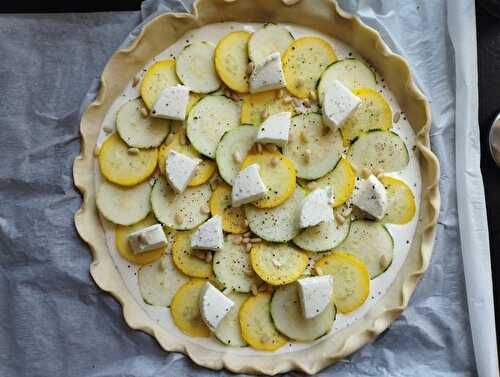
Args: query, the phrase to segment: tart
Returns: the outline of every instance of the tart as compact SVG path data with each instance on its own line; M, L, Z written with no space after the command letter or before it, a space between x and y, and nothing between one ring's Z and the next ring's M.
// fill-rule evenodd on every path
M430 260L439 205L437 160L429 148L429 106L413 82L406 61L391 53L377 33L327 0L311 0L288 6L280 2L203 0L195 2L193 14L162 14L148 23L133 45L114 54L104 71L99 95L82 116L82 153L74 162L75 183L84 195L84 204L75 217L76 227L93 252L92 276L100 287L114 295L123 305L125 319L131 327L153 334L165 350L185 352L198 364L215 369L272 374L298 369L311 374L350 354L388 327L404 307Z

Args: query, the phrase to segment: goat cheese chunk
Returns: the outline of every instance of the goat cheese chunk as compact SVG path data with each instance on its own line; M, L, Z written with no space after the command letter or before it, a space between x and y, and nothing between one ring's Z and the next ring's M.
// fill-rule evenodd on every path
M315 317L323 312L328 307L331 302L333 290L333 279L332 275L322 275L324 276L319 276L304 278L297 280L300 303L303 314L306 319L310 319Z
M180 193L184 191L193 177L196 173L199 164L201 160L187 156L172 149L167 155L166 160L166 166L165 168L167 181L174 190L178 193Z
M165 88L160 94L154 105L151 113L153 117L184 121L185 120L187 108L189 100L189 87L182 85L179 85Z
M156 224L132 233L129 235L128 240L130 246L134 253L134 254L138 254L142 253L162 247L167 246L167 239L162 227L160 224Z
M277 145L282 147L287 144L289 137L289 132L291 120L291 112L281 112L272 115L265 119L265 120L260 126L256 137L256 141L262 143L273 143Z
M279 52L276 52L269 55L263 62L256 65L251 73L249 81L250 93L256 93L285 87L285 79L282 67L281 57Z
M333 129L341 127L344 122L354 111L360 104L361 102L360 98L356 96L346 87L339 81L335 80L327 89L325 93L322 110L323 110L323 119L326 124Z
M202 319L211 331L215 331L222 320L229 312L234 305L233 301L227 297L210 283L208 281L202 288L200 293L199 300L200 311Z
M224 244L223 232L222 225L222 220L220 216L214 216L198 227L198 228L195 232L191 237L191 248L197 249L217 251L222 249Z
M329 185L328 187L317 189L308 194L304 200L300 212L300 217L299 222L300 228L305 228L317 225L321 223L330 223L333 221L334 217L332 205L333 205L333 196L332 189Z
M233 184L231 196L232 198L232 206L237 207L263 198L267 192L267 188L261 178L259 172L260 168L258 164L252 164L237 174L233 180Z
M383 184L373 175L371 175L361 183L358 193L353 197L353 204L361 210L379 220L380 220L384 217L388 202L386 190Z

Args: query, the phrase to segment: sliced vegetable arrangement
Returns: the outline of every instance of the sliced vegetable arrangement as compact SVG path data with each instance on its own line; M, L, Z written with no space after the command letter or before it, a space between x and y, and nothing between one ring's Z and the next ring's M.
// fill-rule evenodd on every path
M174 59L158 61L148 67L140 84L140 97L122 104L116 115L116 133L107 136L95 153L103 180L97 191L96 204L103 218L116 225L114 242L120 255L129 262L140 266L136 279L145 304L169 308L174 323L186 336L214 337L227 346L274 351L290 341L311 342L330 332L337 316L346 315L362 306L370 294L370 281L390 269L397 250L388 224L404 225L415 219L417 204L411 187L402 180L386 174L403 171L411 160L406 142L394 131L391 105L378 90L376 74L360 59L339 59L330 42L315 36L295 38L284 25L267 24L254 32L236 30L221 38L216 45L206 41L188 41Z

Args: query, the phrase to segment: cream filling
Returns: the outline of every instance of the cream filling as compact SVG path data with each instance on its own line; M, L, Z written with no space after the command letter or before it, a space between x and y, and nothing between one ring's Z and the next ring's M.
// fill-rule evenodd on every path
M361 307L348 314L337 314L332 330L325 337L331 337L354 322L361 318L373 307L395 279L409 252L419 216L421 193L421 177L416 148L416 137L409 123L402 113L398 122L394 124L392 130L401 136L407 145L410 157L408 166L402 171L388 175L404 180L413 191L416 202L417 212L414 218L410 223L402 225L387 224L387 227L394 239L394 259L388 270L375 279L371 280L369 297ZM314 342L302 343L293 342L282 347L273 353L255 350L249 347L244 348L228 347L217 341L214 337L208 338L194 338L183 334L174 324L169 309L162 307L156 307L144 303L138 287L137 274L139 267L132 264L121 257L116 249L114 225L101 217L108 245L112 258L128 289L137 302L149 316L167 331L188 341L211 349L241 355L260 354L269 356L278 353L286 353L301 350L309 347L316 342L322 341L324 337ZM177 56L184 46L194 41L208 41L216 44L220 38L233 31L244 30L252 32L261 27L260 23L242 23L228 22L224 23L211 24L189 32L147 64L145 68L159 60L168 59ZM282 24L287 27L295 38L310 35L316 35L330 42L334 47L338 60L351 57L363 60L358 54L342 42L312 29L290 24ZM105 117L102 128L107 127L114 128L117 109L124 103L140 96L138 84L134 89L131 79L121 96L116 99ZM402 112L393 95L377 75L378 86L391 106L394 113ZM95 180L97 189L104 178L99 173L99 168L97 158L95 164L96 175ZM97 144L101 144L107 134L101 129ZM142 79L145 71L141 70L138 76Z

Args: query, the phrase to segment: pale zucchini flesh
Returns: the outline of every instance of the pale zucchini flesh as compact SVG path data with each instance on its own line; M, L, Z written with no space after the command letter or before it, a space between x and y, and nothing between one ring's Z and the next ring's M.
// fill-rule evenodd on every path
M349 149L347 157L350 163L358 170L366 167L371 171L381 170L385 172L393 172L402 170L409 164L409 155L406 144L399 135L391 131L373 131L362 135L352 143Z
M335 319L336 313L335 305L331 302L323 312L311 319L307 319L303 316L300 304L298 291L296 282L279 288L273 293L271 303L271 315L274 323L279 332L292 339L298 341L313 341L327 334L331 329Z
M217 147L216 154L216 160L220 175L224 181L231 185L233 178L237 175L240 170L241 162L237 162L235 155L239 156L242 162L248 152L254 143L257 131L257 128L252 126L240 126L235 128L234 128L225 133Z
M392 236L383 224L378 222L363 220L357 220L352 222L348 236L343 243L336 247L335 251L338 251L355 256L359 260L364 263L372 279L383 273L392 263L394 244Z
M344 241L349 233L350 222L348 218L344 223L339 224L335 221L328 223L324 223L311 227L305 229L297 236L293 240L294 244L295 244L302 249L314 252L322 252L329 251L336 247Z
M277 52L281 55L294 40L292 34L285 27L273 24L266 24L260 29L251 34L248 44L248 51L250 59L256 64L261 64L270 54Z
M251 286L256 283L256 279L252 269L249 253L246 250L244 244L234 244L234 236L227 236L222 250L215 252L213 259L213 270L216 278L224 287L224 289L229 289L238 292L247 293L251 291Z
M155 215L158 220L172 229L179 230L185 230L192 229L199 225L209 218L209 214L201 212L202 206L207 206L211 195L210 185L206 184L194 187L188 187L184 192L177 194L168 184L165 178L159 177L156 181L151 192L151 205Z
M252 205L245 206L245 214L252 232L265 240L273 242L287 242L294 238L300 232L299 221L300 210L302 202L306 195L304 190L301 187L297 186L293 194L284 203L277 207L273 208L257 208Z
M104 181L98 190L96 202L99 212L108 220L116 224L123 225L131 225L140 221L146 217L151 210L151 206L149 199L151 191L151 187L147 181L143 183L132 187L123 187Z
M200 41L194 42L185 47L179 54L176 60L176 73L183 84L189 87L191 91L198 93L210 93L220 88L221 82L215 70L214 55L215 57L215 46L207 41Z
M325 175L335 167L341 157L343 150L342 138L338 130L332 130L325 134L322 127L326 127L323 123L321 115L314 113L307 113L309 114L298 115L292 118L290 129L289 141L283 149L283 154L293 162L297 170L297 177L311 180L319 178ZM305 156L309 153L309 157Z
M144 117L141 113L141 109L144 105L141 99L134 99L121 106L116 115L116 128L119 135L124 142L130 147L143 148L150 148L159 146L167 136L170 130L170 121L166 119L155 118L151 117Z
M166 254L161 259L149 264L141 266L137 273L138 283L141 295L143 299L147 304L155 306L170 307L170 303L178 288L190 279L180 272L173 263L171 254Z
M222 96L206 96L195 104L188 117L186 129L188 138L195 149L202 154L211 158L215 158L216 150L221 138L226 132L239 126L239 118L240 112L238 104L226 97Z
M324 96L326 90L334 81L338 81L351 90L365 88L376 89L377 82L376 80L375 73L363 62L358 59L352 58L337 61L331 64L323 73L317 87L319 103L322 104Z
M237 347L246 347L248 344L243 338L241 334L241 328L239 320L239 311L243 303L248 299L249 295L234 292L227 295L234 303L234 305L226 316L222 320L217 327L214 333L217 339L228 346Z

